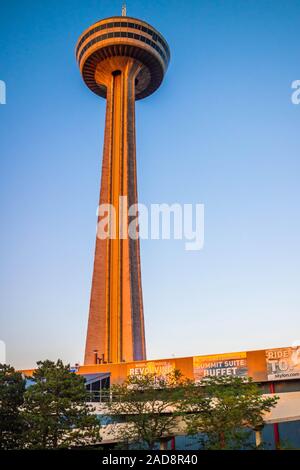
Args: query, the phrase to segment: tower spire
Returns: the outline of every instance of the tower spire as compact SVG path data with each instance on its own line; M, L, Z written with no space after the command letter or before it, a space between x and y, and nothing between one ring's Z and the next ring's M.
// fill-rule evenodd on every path
M124 2L122 6L122 16L127 16L127 11L126 2Z

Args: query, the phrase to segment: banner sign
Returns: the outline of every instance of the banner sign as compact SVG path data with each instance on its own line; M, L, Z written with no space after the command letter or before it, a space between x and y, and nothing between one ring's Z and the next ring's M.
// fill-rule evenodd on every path
M127 376L133 377L134 376L141 376L151 374L153 374L162 379L175 370L175 361L170 361L156 361L136 363L128 366L127 371Z
M297 347L278 348L270 350L266 350L266 358L267 374L268 380L272 381L277 380L283 380L296 378L300 378L300 346L295 346Z
M197 356L193 357L193 363L194 377L196 382L200 382L203 378L211 376L228 376L247 377L248 370L247 365L247 359L246 352L240 352L236 353L230 353L217 355L201 356Z

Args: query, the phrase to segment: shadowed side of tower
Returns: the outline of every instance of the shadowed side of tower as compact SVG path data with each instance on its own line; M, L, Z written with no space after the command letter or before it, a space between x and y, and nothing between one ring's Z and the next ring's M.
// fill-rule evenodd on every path
M136 142L135 141L135 100L151 94L161 82L169 60L169 51L165 40L148 24L132 18L116 17L100 21L84 32L79 40L76 52L81 72L86 83L93 91L107 99L100 199L100 205L109 204L114 208L115 224L112 230L114 237L104 237L98 232L96 242L87 336L84 364L91 364L98 362L120 362L146 359L146 355L139 243L136 218L128 216L128 209L137 202ZM127 237L129 224L135 227L134 237Z

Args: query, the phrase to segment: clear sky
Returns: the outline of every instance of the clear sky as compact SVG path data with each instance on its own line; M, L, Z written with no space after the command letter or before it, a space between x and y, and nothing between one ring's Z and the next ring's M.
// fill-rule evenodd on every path
M291 103L291 82L300 78L299 43L300 2L296 0L150 0L128 0L128 15L144 19L163 33L171 47L171 63L163 84L155 94L137 104L137 142L139 198L142 203L205 203L205 245L202 251L186 252L182 241L142 241L142 273L148 358L203 354L289 345L300 337L300 268L299 147L300 107ZM82 82L74 56L74 47L81 32L95 21L121 13L121 0L11 0L0 5L0 77L7 85L7 105L0 105L0 196L1 212L0 253L1 264L0 305L1 313L0 338L7 343L7 360L17 367L31 367L40 359L60 357L72 363L82 362L87 322L95 237L96 212L99 190L105 109L105 101L90 92Z

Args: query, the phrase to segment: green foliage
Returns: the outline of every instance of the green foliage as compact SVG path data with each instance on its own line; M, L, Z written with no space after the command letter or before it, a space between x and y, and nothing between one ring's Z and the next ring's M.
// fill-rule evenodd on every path
M112 387L113 401L108 404L109 412L117 421L111 429L123 447L136 448L143 445L152 450L159 440L176 433L203 436L198 440L202 449L234 449L247 448L250 444L250 430L263 428L263 415L276 405L277 397L266 397L261 394L257 385L251 381L236 377L208 377L199 385L183 378L180 372L176 371L164 377L158 377L152 374L129 377L123 384ZM100 443L100 425L96 416L91 413L92 409L86 402L86 392L83 378L69 371L69 367L59 360L55 363L50 361L38 362L38 367L31 378L34 384L25 391L25 379L10 366L0 364L0 449L10 449L27 448L40 449L92 445Z
M250 437L253 429L263 428L263 414L275 406L278 397L264 397L256 384L249 380L237 377L209 377L200 385L182 378L181 373L177 371L163 379L151 374L129 377L126 382L113 388L113 395L116 399L110 406L110 412L119 419L123 417L123 423L119 423L115 426L118 437L127 447L137 447L138 443L145 443L150 450L161 438L180 432L196 436L200 435L199 442L201 449L243 449L253 447Z
M263 426L263 414L275 406L278 397L264 397L255 383L251 380L244 380L243 378L230 376L222 377L207 377L201 386L192 384L186 394L182 405L186 413L187 432L191 435L202 433L200 440L201 447L207 449L237 449L250 447L250 429L255 429Z
M20 373L15 371L12 366L0 364L0 449L17 449L22 447L22 435L24 427L24 422L19 408L23 405L25 386L25 381Z
M123 422L115 425L114 433L123 444L123 447L134 446L134 448L144 445L150 449L154 448L156 442L163 437L169 435L178 423L178 419L180 414L179 405L182 395L184 381L180 373L177 371L164 377L158 377L153 374L134 376L129 377L123 384L112 387L114 401L109 404L109 410L112 416L116 417L118 421L122 420Z
M100 429L97 417L90 413L91 409L86 403L86 393L84 383L84 379L69 370L69 365L64 365L60 359L56 363L47 361L37 363L38 367L35 371L32 378L35 383L26 391L23 409L23 415L26 423L25 440L25 447L39 449L80 446L96 443L100 441L99 433Z

